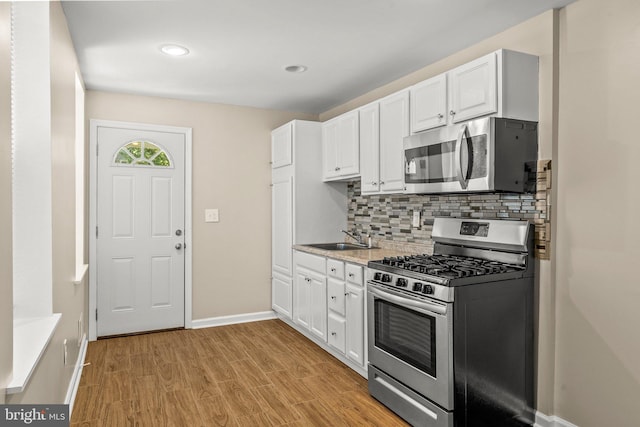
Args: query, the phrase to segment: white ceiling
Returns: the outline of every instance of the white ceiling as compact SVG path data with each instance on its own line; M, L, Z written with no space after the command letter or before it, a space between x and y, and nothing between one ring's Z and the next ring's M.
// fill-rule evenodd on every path
M150 1L63 1L63 6L87 89L122 92L311 113L320 113L427 65L547 10L564 6L573 0L170 0ZM191 52L188 56L173 58L160 53L159 46L165 43L176 43L187 47ZM297 74L284 72L284 66L306 64L308 72Z

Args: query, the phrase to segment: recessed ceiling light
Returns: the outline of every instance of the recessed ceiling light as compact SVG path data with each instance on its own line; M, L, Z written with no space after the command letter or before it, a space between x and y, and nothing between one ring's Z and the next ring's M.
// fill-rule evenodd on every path
M186 48L182 46L173 44L165 44L160 47L161 51L166 54L172 56L183 56L188 54L190 51Z
M300 73L304 72L308 69L306 66L302 65L291 65L286 67L285 66L285 70L292 73Z

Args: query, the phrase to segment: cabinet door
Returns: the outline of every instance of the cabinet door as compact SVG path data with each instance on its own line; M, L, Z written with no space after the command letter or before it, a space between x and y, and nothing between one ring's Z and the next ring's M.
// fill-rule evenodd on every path
M345 282L334 279L328 278L327 281L327 287L328 299L327 301L328 309L334 311L334 312L343 316L345 315Z
M411 133L415 133L447 124L447 77L445 73L417 84L410 89L410 99Z
M326 277L314 273L309 274L310 279L309 284L309 322L310 320L309 328L311 332L324 341L327 342L327 304L326 300L327 294L326 281Z
M340 116L338 130L338 159L339 175L344 176L358 174L360 170L359 138L358 111L356 110Z
M379 192L379 145L380 138L379 133L379 104L375 103L364 107L359 110L360 146L360 152L361 160L360 164L361 176L361 194L369 194Z
M497 112L497 58L495 52L456 68L449 72L450 82L450 112L454 123L469 120L473 118Z
M293 129L293 123L289 123L272 131L272 168L277 168L289 165L291 165L293 160L292 153Z
M279 169L272 174L272 270L290 277L293 275L292 270L293 219L293 177L290 168L286 169Z
M348 284L346 286L346 326L346 356L361 365L364 365L364 289Z
M292 279L290 278L274 274L272 278L272 308L290 320L292 317Z
M309 306L310 296L310 284L311 280L309 271L302 268L296 268L294 287L294 303L293 310L294 322L307 330L310 329L310 310Z
M337 118L323 123L322 128L323 165L323 178L326 179L332 178L340 175L340 169L338 165L338 133L339 121Z
M386 193L395 193L404 191L404 162L403 139L409 135L409 91L404 91L386 98L380 101L380 191Z
M346 339L345 335L346 329L346 322L344 318L336 315L332 313L329 313L328 318L328 344L336 349L343 354L345 353Z

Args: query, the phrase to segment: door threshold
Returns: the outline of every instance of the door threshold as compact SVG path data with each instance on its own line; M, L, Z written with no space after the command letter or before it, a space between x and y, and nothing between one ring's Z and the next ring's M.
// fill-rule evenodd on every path
M147 331L144 331L128 333L111 335L105 336L101 336L97 337L97 340L116 338L133 336L150 334L157 333L173 331L181 330L185 330L185 327L178 327L174 328L170 328Z

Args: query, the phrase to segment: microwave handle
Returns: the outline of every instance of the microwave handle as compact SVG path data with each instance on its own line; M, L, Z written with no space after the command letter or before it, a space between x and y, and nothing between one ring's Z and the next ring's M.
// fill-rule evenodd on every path
M463 171L462 168L462 148L463 140L466 147L467 152L468 150L468 142L469 134L468 125L464 124L460 130L456 143L455 153L456 165L456 169L457 177L462 189L467 189L468 183L468 165L467 170Z

